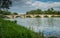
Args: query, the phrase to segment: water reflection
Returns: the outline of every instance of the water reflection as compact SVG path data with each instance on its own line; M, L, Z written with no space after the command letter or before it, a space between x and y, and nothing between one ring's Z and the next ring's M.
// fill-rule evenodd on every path
M32 31L32 28L35 32L39 32L40 31L44 33L46 37L47 36L51 36L52 35L60 37L60 28L59 30L60 26L60 18L15 18L16 21L17 19L17 24L18 24L31 29Z

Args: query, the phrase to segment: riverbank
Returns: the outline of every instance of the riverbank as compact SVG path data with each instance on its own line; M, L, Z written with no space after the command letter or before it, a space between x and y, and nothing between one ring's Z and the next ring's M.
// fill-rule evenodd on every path
M17 25L15 22L7 20L4 20L0 18L0 38L43 38L44 37L41 32L40 34L33 32L33 31L21 26Z

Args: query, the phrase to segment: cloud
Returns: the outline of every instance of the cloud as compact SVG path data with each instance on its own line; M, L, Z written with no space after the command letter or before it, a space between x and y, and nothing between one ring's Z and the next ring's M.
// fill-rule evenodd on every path
M35 1L36 2L31 3L33 2L26 2L32 6L30 7L34 7L38 9L39 8L45 10L43 9L54 8L60 8L60 2L52 2L54 3L47 2Z
M19 12L23 13L31 10L37 9L40 9L45 10L49 8L54 8L55 10L59 10L60 12L60 2L54 2L48 1L50 2L45 2L34 0L25 0L27 1L23 0L14 0L13 3L13 5L10 10L14 12L16 12L21 13Z
M60 0L36 0L38 1L47 2L51 2L49 1L54 2L60 2Z

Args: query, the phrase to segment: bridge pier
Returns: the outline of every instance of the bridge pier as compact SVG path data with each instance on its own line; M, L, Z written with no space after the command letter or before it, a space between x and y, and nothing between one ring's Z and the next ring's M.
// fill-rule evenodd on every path
M53 16L51 15L46 15L50 18Z
M44 18L45 15L38 15L42 18Z
M30 14L31 18L35 18L33 17L35 16L31 15Z
M26 16L19 16L22 18L26 18Z

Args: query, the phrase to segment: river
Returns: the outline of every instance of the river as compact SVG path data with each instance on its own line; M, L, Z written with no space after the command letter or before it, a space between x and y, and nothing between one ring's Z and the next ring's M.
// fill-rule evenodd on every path
M33 31L38 32L40 31L44 33L45 36L55 36L60 37L60 18L16 18L12 20L16 20L17 20L17 24L21 25L27 28L30 28L32 30L33 28ZM9 19L11 20L13 19Z

